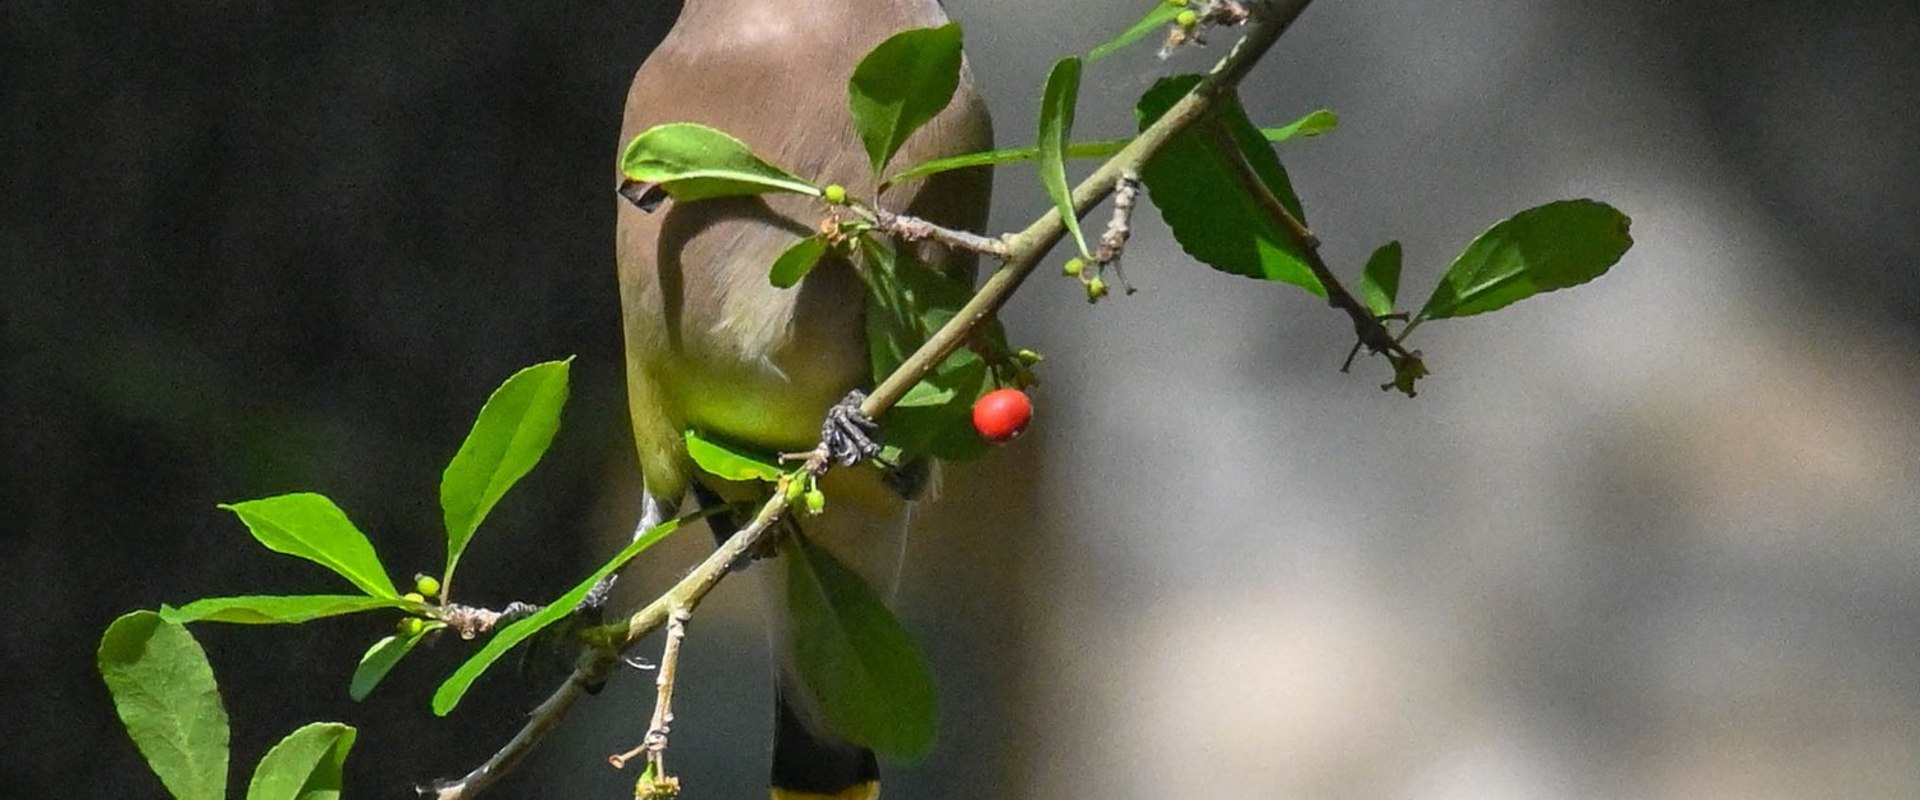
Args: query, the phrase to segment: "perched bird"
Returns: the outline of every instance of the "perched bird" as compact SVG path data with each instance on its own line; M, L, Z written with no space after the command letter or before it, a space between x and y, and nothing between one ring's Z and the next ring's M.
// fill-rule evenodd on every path
M871 380L864 320L864 288L854 264L838 259L822 264L791 290L772 287L767 270L786 247L815 230L828 211L820 200L794 194L684 202L668 200L650 212L622 199L618 205L617 251L632 423L645 485L644 526L670 517L691 489L696 496L740 498L745 487L726 486L696 472L686 452L682 433L690 428L772 451L803 451L817 444L828 409ZM937 0L687 0L673 28L638 70L627 97L621 144L655 124L697 122L731 133L763 158L819 185L839 183L858 197L875 198L875 178L848 108L846 84L860 58L878 43L903 30L941 25L949 21ZM775 800L876 798L879 779L874 755L829 731L791 672L779 603L773 603L779 704L771 780ZM806 536L862 575L883 596L890 596L897 576L908 504L876 468L832 470L821 484L829 500L825 513L799 521ZM985 222L991 178L984 170L967 170L894 186L876 197L880 205L952 227L978 230ZM904 145L896 165L990 148L992 138L987 115L965 67L952 104ZM970 277L972 256L925 245L917 253L923 263Z

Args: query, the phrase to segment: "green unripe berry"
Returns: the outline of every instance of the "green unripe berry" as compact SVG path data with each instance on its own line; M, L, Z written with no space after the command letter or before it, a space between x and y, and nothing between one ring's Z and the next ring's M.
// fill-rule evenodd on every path
M401 620L396 627L396 631L399 635L411 637L420 635L425 630L426 622L418 617L406 617Z
M1094 276L1087 282L1086 289L1089 302L1093 302L1106 295L1108 291L1107 286L1103 279L1098 276Z
M403 595L403 599L415 603L425 604L426 600L422 593L414 592L410 592Z
M823 492L816 488L805 491L804 498L807 511L811 514L819 514L823 512L826 504L826 498Z
M788 503L796 503L801 501L806 490L807 481L799 477L790 477L785 488L785 497Z
M1184 8L1188 6L1190 0L1163 0L1167 5L1178 8Z
M1044 360L1044 356L1036 351L1029 349L1021 349L1015 353L1015 358L1024 366L1033 366Z
M823 197L829 204L836 205L842 205L846 203L847 199L847 194L845 188L838 184L830 184L823 188Z
M441 591L441 582L433 576L424 574L416 575L416 592L427 597L438 597Z
M1191 10L1185 10L1176 15L1175 22L1179 27L1190 29L1196 26L1199 20L1198 14Z
M1076 277L1082 274L1084 267L1083 259L1077 258L1071 258L1064 263L1063 270L1064 275L1071 277Z

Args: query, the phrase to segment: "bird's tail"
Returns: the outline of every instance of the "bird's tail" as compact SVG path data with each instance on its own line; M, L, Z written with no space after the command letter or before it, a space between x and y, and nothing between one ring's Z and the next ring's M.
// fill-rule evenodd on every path
M784 685L776 690L776 722L770 782L771 800L875 800L879 795L879 774L877 761L872 751L819 731L789 699L791 692Z

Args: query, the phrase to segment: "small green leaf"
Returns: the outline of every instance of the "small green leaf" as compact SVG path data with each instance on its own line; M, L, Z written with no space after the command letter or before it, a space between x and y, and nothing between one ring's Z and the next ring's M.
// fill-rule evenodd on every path
M820 196L823 190L761 159L748 146L727 133L695 123L670 123L647 129L626 146L621 158L622 173L631 181L657 185L680 203L713 198L783 192Z
M1150 34L1163 29L1170 25L1183 9L1165 2L1155 2L1153 8L1143 17L1122 33L1113 39L1100 45L1087 54L1086 61L1097 61L1116 53L1140 39Z
M316 722L299 728L281 740L258 762L248 788L247 800L338 800L341 793L344 762L357 737L357 730L342 723Z
M1495 310L1532 295L1585 283L1606 272L1632 246L1629 218L1612 207L1591 199L1558 201L1530 209L1498 223L1475 239L1453 263L1419 314L1419 320L1459 317Z
M179 800L222 800L226 788L229 753L228 719L204 651L185 628L150 611L137 611L118 618L103 635L97 655L98 668L111 694L119 716L140 751L171 794Z
M399 596L367 538L328 497L312 493L296 493L219 506L235 513L259 542L270 550L307 559L333 570L370 596L392 599Z
M813 269L827 252L828 245L823 236L813 235L798 240L777 258L769 273L770 282L776 287L784 289L793 287Z
M1082 257L1091 257L1073 204L1065 170L1067 150L1074 121L1082 64L1078 57L1067 57L1057 62L1049 74L1044 88L1037 140L1040 153L1040 178L1043 186L1075 242Z
M865 236L860 242L867 288L866 327L872 370L876 383L893 371L961 308L971 296L970 287L960 280L896 254L886 243ZM956 350L908 393L914 402L897 404L882 421L878 438L882 444L916 455L959 461L980 457L990 449L969 424L972 402L991 387L987 365L971 347ZM980 329L979 341L1002 352L1008 350L1003 329L995 320Z
M356 702L364 699L385 677L392 669L434 626L421 627L416 633L390 635L378 641L363 654L350 680L349 695Z
M1243 185L1203 125L1174 138L1161 154L1143 167L1142 176L1152 199L1186 253L1222 272L1294 284L1324 298L1327 294L1290 235ZM1269 189L1301 223L1307 222L1282 163L1234 98L1225 98L1212 123L1225 126ZM1199 75L1164 77L1142 97L1136 109L1141 130L1157 120L1200 81Z
M432 709L437 716L445 716L457 705L474 682L503 655L521 642L572 613L598 582L665 537L686 522L704 517L709 511L670 520L643 532L591 576L534 614L496 631L481 649L473 655L439 686L432 699Z
M570 359L532 365L514 374L491 394L459 449L442 474L440 497L448 540L447 561L442 580L450 581L458 562L475 531L504 494L540 461L557 431L569 391Z
M953 170L1034 160L1040 157L1040 148L1031 146L973 153L925 161L890 177L888 183L893 184ZM1317 136L1333 129L1337 124L1338 116L1333 112L1321 108L1285 126L1259 129L1260 135L1268 141L1276 143L1296 138ZM1066 155L1072 159L1107 158L1119 153L1131 139L1112 139L1069 144Z
M937 27L908 30L892 36L870 51L857 66L848 84L849 105L856 127L868 152L876 178L911 135L946 107L957 89L962 61L962 31L956 23Z
M930 669L910 635L862 579L823 550L794 535L781 540L781 559L786 562L787 598L796 674L819 706L827 723L839 734L894 761L916 761L930 750L937 727L937 697Z
M176 623L213 622L248 624L291 624L378 609L407 607L409 602L394 597L340 596L242 596L199 599L181 607L161 610L163 618Z
M1334 130L1338 124L1338 115L1327 109L1318 109L1287 125L1277 128L1261 128L1261 135L1270 142L1279 143L1295 138L1314 137Z
M688 429L684 435L689 454L700 469L722 479L732 481L778 481L784 471L777 463L777 457L754 451L736 444L718 440Z
M1402 246L1397 240L1381 246L1370 257L1364 268L1359 288L1363 301L1371 313L1377 318L1392 314L1397 295L1402 265Z

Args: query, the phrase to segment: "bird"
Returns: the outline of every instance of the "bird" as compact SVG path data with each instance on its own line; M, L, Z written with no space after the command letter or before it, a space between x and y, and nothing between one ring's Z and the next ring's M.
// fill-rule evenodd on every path
M784 249L817 229L827 210L818 198L788 194L659 203L618 202L615 236L630 416L643 482L641 530L675 516L690 492L702 506L742 498L753 490L699 474L687 454L684 432L691 429L773 452L808 451L819 442L828 411L871 382L862 281L853 262L832 256L791 289L771 286L767 270ZM836 184L883 207L954 228L979 231L986 221L992 178L986 169L952 171L892 186L879 186L846 100L847 82L863 54L899 32L949 23L938 0L686 0L672 28L637 70L626 98L621 144L658 124L692 122L718 129L742 141L760 157L818 185ZM831 731L793 674L780 603L768 603L775 650L777 708L769 791L773 800L870 800L880 793L875 754ZM884 598L895 592L911 498L877 469L835 469L819 483L829 501L823 513L798 521L804 536L860 575ZM948 106L904 143L894 162L902 164L991 149L993 129L964 61L959 86ZM971 281L974 256L923 243L914 246L917 261ZM763 584L777 584L782 569L761 569ZM716 538L732 530L723 517L713 517Z

